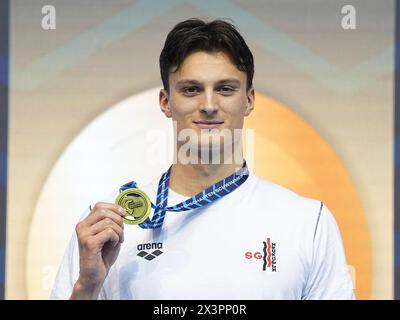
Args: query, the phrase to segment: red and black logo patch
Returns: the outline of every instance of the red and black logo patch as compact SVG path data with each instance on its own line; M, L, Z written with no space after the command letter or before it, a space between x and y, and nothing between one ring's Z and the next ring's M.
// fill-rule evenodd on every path
M249 260L261 261L263 262L262 266L262 270L265 271L276 272L277 270L276 247L277 247L276 242L271 242L271 238L267 238L263 243L262 251L247 251L245 254L245 258Z

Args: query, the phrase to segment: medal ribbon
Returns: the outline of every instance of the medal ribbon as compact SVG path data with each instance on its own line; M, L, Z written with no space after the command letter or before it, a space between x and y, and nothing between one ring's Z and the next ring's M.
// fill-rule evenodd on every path
M213 202L218 199L232 192L247 180L249 173L249 171L245 160L243 166L231 175L221 180L190 198L180 203L170 207L166 207L168 200L168 189L169 181L172 165L170 167L160 178L157 192L156 205L151 202L151 206L155 209L152 219L147 218L144 222L139 224L139 226L145 229L152 229L161 227L162 225L167 211L177 212L186 211L202 207ZM119 190L123 191L129 188L137 188L137 184L133 181L122 186Z

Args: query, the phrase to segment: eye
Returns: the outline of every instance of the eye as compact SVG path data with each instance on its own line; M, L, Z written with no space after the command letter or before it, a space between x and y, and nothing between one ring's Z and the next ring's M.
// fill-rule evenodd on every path
M200 92L200 88L195 86L188 86L190 87L186 87L182 88L182 92L186 95L188 96L192 96Z
M230 86L223 86L219 88L218 87L217 91L222 94L225 95L229 95L233 94L233 93L235 90L235 88Z

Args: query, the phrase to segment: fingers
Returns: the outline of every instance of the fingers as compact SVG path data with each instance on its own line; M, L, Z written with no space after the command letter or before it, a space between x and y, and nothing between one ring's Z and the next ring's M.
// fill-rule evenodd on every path
M89 233L89 236L97 235L102 232L108 228L110 228L117 233L117 234L119 238L118 242L123 243L124 241L124 236L123 225L122 223L122 227L109 218L106 218L102 220L93 225L87 230L91 233Z
M115 204L109 203L104 203L98 202L94 207L91 212L88 216L83 222L83 224L90 226L95 224L100 221L107 218L111 219L119 225L123 226L123 219L122 217L126 214L123 208Z
M116 204L111 203L99 202L97 203L96 203L92 210L90 214L92 214L98 211L107 210L112 211L121 216L125 216L126 214L125 210L123 208Z
M102 247L105 243L110 242L111 242L115 244L116 246L120 241L120 239L118 233L111 228L107 228L102 231L94 236L96 238L96 242L98 242Z
M81 234L78 238L80 244L80 248L83 248L80 254L87 255L91 255L96 254L101 251L104 245L108 242L112 243L114 248L120 241L120 237L118 233L111 227L107 227L100 232L95 235L89 235L89 233L85 233Z
M118 225L122 227L123 227L123 218L119 215L112 211L106 210L100 210L102 211L98 211L95 213L90 215L83 221L82 222L89 227L90 227L101 221L106 219L111 220Z
M76 226L76 232L80 243L85 244L89 243L89 247L97 248L98 245L102 245L104 243L98 241L97 236L101 234L100 240L104 239L105 236L109 231L111 240L122 243L124 240L123 227L124 229L123 218L123 209L117 205L110 203L103 203L99 202L94 207L90 214Z

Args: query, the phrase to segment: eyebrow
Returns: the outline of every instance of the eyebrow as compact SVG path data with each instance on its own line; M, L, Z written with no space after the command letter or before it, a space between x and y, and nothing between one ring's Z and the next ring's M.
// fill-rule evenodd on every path
M176 88L181 88L185 86L196 85L200 85L202 84L198 81L194 80L184 79L185 80L181 80L176 83Z
M181 88L185 86L196 85L200 86L203 84L196 80L186 79L185 79L178 81L176 84L176 88ZM216 85L227 85L240 86L240 81L236 79L224 79L217 82Z
M227 85L240 86L240 84L241 84L239 80L235 79L225 79L220 81L219 80L218 85Z

